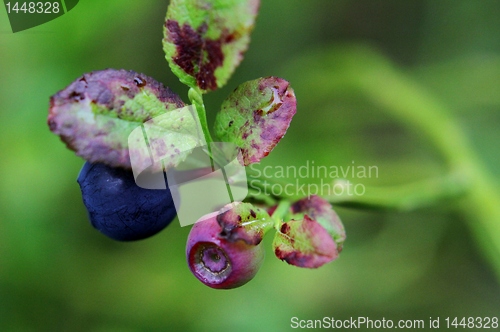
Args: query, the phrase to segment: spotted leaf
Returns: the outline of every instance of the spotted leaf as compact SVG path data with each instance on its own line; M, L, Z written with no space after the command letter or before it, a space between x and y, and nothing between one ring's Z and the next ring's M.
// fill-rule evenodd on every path
M305 215L303 220L292 220L282 224L274 239L273 244L275 255L280 259L292 265L307 268L317 268L337 258L338 256L338 251L336 243L325 229L316 221Z
M253 28L260 2L259 0L172 0L168 8L164 30L163 48L170 66L175 75L185 84L202 92L214 90L225 85L232 74L241 61L250 41L250 34Z
M168 157L167 166L174 166L185 158L192 148L199 144L198 123L190 108L185 106L181 99L168 88L149 77L131 71L109 69L85 74L68 86L51 97L48 122L51 131L60 136L63 142L78 155L91 162L100 162L113 167L131 168L131 153L140 169L145 169L152 158ZM137 150L129 149L129 142L132 132L139 133L140 138L144 140L140 126L146 126L145 132L149 134L150 151L145 147Z
M237 87L222 104L221 109L216 118L215 131L218 137L223 141L234 143L242 150L242 162L245 166L259 161L268 155L285 134L296 111L296 99L293 90L285 80L275 77L267 77L246 82Z
M294 219L301 219L303 215L307 215L315 220L325 228L337 244L339 252L341 251L346 235L344 227L339 217L333 209L330 203L324 199L316 195L313 195L308 198L301 199L293 204L291 208Z

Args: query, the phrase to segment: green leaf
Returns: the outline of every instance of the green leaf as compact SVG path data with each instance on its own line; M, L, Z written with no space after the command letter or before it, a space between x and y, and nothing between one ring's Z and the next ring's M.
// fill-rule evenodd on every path
M261 242L265 233L272 228L274 223L269 215L265 210L255 207L249 203L240 203L239 202L230 204L232 208L217 215L217 220L222 229L220 236L231 242L242 240L251 245L256 245Z
M163 48L170 66L175 75L179 77L180 81L190 87L199 89L202 93L213 90L224 86L241 61L250 41L250 36L260 4L260 0L172 0L168 8L164 30Z
M242 84L226 98L221 107L221 111L217 115L215 125L215 133L222 141L231 142L241 148L243 161L245 166L259 161L268 155L285 134L296 111L296 99L293 90L285 80L275 77L267 77L246 82Z
M302 199L294 203L291 207L294 219L301 219L303 215L307 215L311 218L317 221L320 225L324 227L337 244L339 253L341 251L344 240L345 242L346 235L344 227L339 217L333 209L330 203L326 200L316 195L313 195L308 198Z
M293 220L283 223L276 234L273 242L273 246L275 254L278 258L292 265L308 268L317 268L337 258L339 253L336 243L325 229L316 221L305 215L303 220Z
M51 97L48 122L51 131L60 136L63 142L78 155L91 162L101 162L113 167L131 168L131 154L133 154L134 166L139 165L141 169L145 169L147 164L151 164L151 158L156 159L168 156L167 166L174 166L185 158L192 148L199 144L198 133L198 124L189 107L185 107L181 99L168 88L149 77L131 71L109 69L85 74L67 87ZM129 140L145 139L141 130L135 130L142 126L148 136L152 155L147 149L129 149Z

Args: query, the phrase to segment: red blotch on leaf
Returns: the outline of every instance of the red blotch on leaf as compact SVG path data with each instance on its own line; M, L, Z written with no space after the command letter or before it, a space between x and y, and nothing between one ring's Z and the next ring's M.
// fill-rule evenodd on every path
M166 27L169 32L169 37L176 46L177 54L172 60L187 73L195 78L198 86L204 90L213 90L217 89L217 84L215 74L215 69L223 65L224 57L222 50L223 43L228 43L234 40L234 36L230 39L231 34L222 36L216 40L205 38L205 34L207 29L206 23L202 24L196 31L188 24L183 24L182 28L176 20L166 20Z
M326 230L316 221L305 215L303 220L292 220L283 224L280 230L282 234L278 234L282 239L280 243L275 246L275 255L280 259L292 265L307 268L317 268L337 258L339 253L335 242Z

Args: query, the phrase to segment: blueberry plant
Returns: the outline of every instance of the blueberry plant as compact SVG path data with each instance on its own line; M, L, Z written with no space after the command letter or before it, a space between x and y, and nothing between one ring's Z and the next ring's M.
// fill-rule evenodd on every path
M160 153L168 157L163 161L162 172L173 169L186 159L191 150L205 142L205 151L215 165L221 162L212 146L213 140L207 121L203 95L224 86L239 63L248 45L259 6L259 0L172 0L168 8L164 30L163 47L172 72L189 88L188 99L197 117L188 116L184 102L167 87L148 76L131 71L110 69L85 74L51 97L48 122L51 131L59 136L67 147L86 160L78 179L91 224L102 233L116 240L125 241L144 239L161 231L175 218L176 212L172 197L178 194L176 190L165 190L143 189L136 184L132 168L131 158L146 158L141 151L132 151L128 138L134 129L159 116L170 133ZM343 225L327 200L318 196L294 198L281 197L271 200L255 195L251 191L245 202L233 202L217 213L201 216L191 229L187 242L186 257L190 270L204 284L214 288L234 288L244 284L253 278L261 266L264 256L262 238L271 230L275 230L273 245L276 257L290 264L306 268L317 268L336 259L341 251L346 237ZM286 80L276 77L265 77L242 83L226 98L217 114L213 132L218 141L234 144L239 154L238 162L245 166L258 162L269 154L285 134L296 111L295 93Z

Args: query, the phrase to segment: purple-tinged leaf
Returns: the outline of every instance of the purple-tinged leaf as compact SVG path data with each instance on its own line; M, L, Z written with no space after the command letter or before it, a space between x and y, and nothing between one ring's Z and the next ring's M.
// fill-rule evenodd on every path
M268 155L285 134L296 111L296 99L293 90L285 80L277 77L267 77L246 82L237 87L222 104L221 110L217 115L215 126L215 132L221 140L236 144L242 151L242 162L245 166L258 162Z
M241 61L250 41L250 36L260 4L260 0L172 0L168 8L164 30L163 45L167 60L174 74L179 77L180 81L189 86L205 92L217 89L225 84Z
M158 152L165 156L173 156L169 162L174 163L185 157L179 150L185 151L198 142L198 125L185 106L181 99L168 88L147 76L131 71L109 69L86 74L81 77L51 97L48 122L51 131L60 136L63 142L78 155L90 162L99 162L115 167L130 168L129 135L137 128L147 122L152 131L159 131L150 141L157 151L159 144L155 144L156 136L161 136L160 130L169 133L173 139ZM150 161L148 152L138 151L133 156L139 160Z
M306 215L315 220L325 228L337 244L339 253L341 250L346 237L345 229L339 217L333 209L330 203L324 199L316 195L313 195L308 198L301 199L293 204L291 208L294 218L300 219L302 215Z
M268 214L265 210L255 207L249 203L234 203L229 205L231 208L217 215L217 221L222 230L219 236L230 242L234 242L241 239L250 245L256 245L260 243L266 231L272 228L273 222Z
M283 223L276 234L273 242L273 246L275 254L278 258L292 265L307 268L317 268L337 258L338 256L338 251L336 243L325 229L316 221L305 215L303 220L293 220Z

